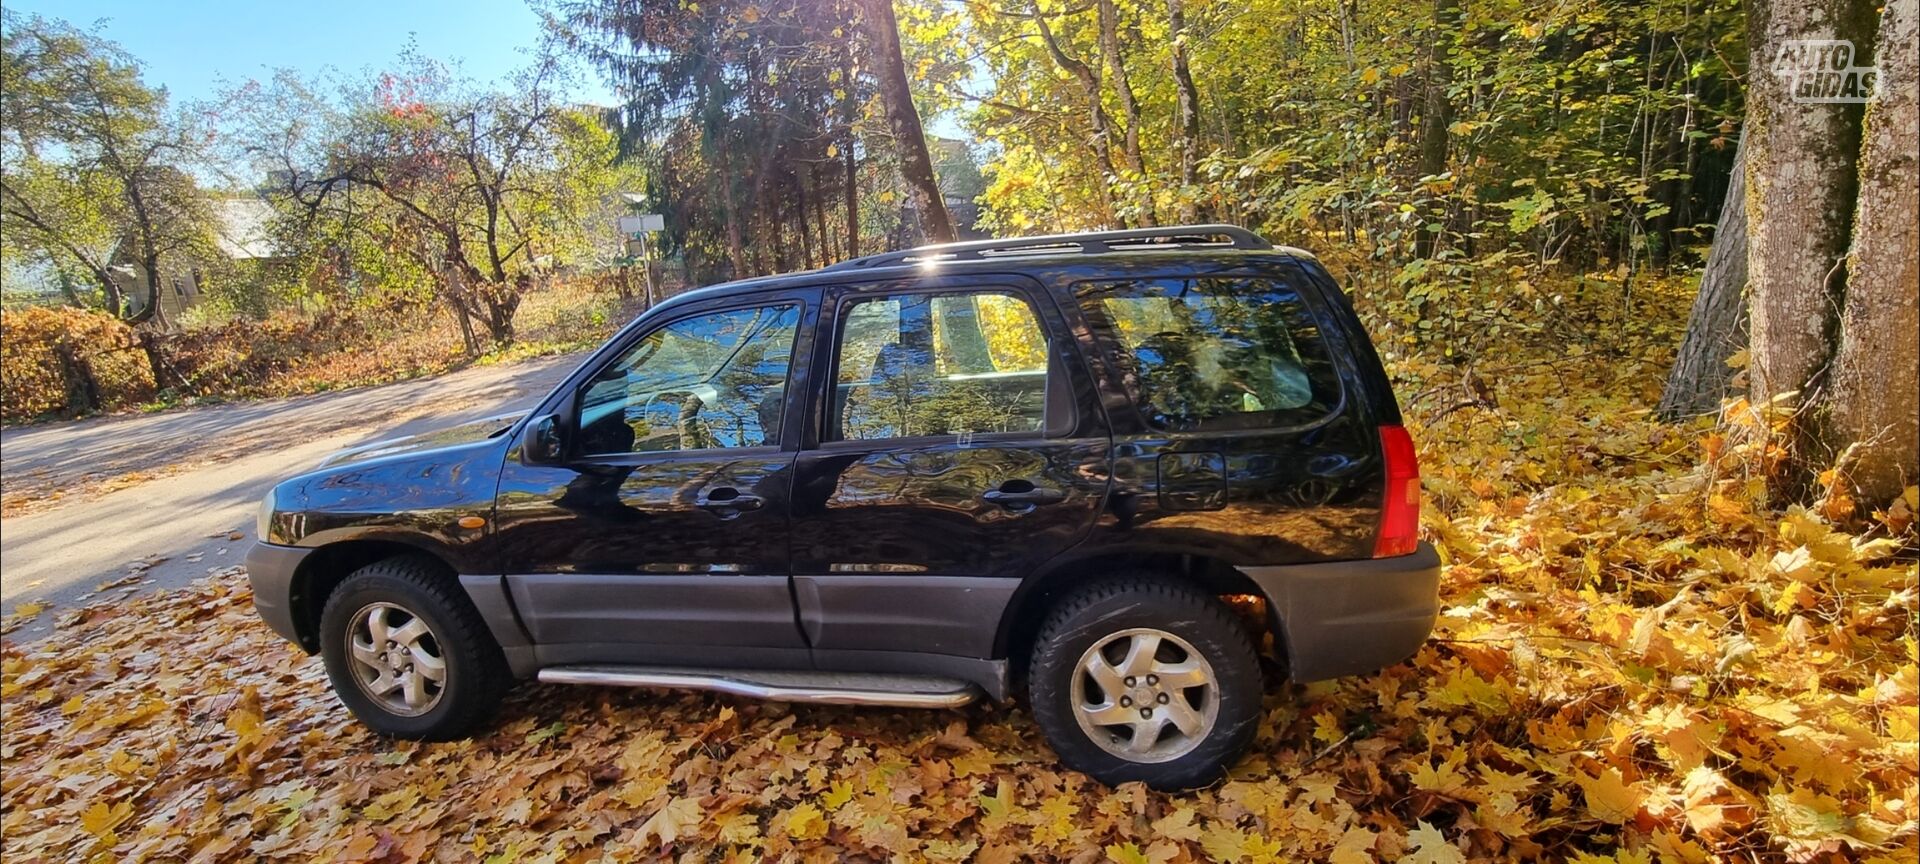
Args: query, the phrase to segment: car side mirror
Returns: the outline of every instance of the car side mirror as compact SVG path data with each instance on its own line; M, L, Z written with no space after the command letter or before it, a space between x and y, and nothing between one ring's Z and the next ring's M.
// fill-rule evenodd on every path
M565 449L565 437L557 416L549 414L536 418L531 422L523 443L523 460L531 464L558 464L563 460Z

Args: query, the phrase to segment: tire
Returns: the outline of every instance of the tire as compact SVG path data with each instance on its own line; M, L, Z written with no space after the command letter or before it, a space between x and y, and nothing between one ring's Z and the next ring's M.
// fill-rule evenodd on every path
M1111 786L1138 780L1155 789L1175 792L1215 782L1246 750L1256 731L1264 691L1258 657L1247 629L1219 599L1191 586L1144 574L1091 584L1063 597L1042 623L1028 669L1029 698L1036 720L1065 764ZM1096 645L1104 662L1100 676L1082 669L1082 660L1093 662ZM1154 645L1159 646L1149 661L1130 662ZM1152 715L1136 722L1133 715L1151 702ZM1205 678L1210 684L1181 687L1184 682ZM1158 669L1166 676L1134 674Z
M417 557L396 557L367 565L349 575L330 594L321 615L321 649L327 671L337 696L360 721L379 734L408 739L436 741L460 739L492 717L512 680L503 655L473 603L436 561ZM376 666L356 660L349 649L350 639L381 654L381 646L372 644L371 615L380 609L390 647L399 639L411 639L387 650L383 658L414 669L414 674L395 674L395 666L386 666L385 678L374 676ZM404 682L410 677L418 681L419 693ZM434 662L439 664L440 681L432 680Z

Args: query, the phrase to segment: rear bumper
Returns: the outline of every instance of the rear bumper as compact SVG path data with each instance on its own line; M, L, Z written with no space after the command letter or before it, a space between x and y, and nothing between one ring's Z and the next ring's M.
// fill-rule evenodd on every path
M252 585L256 610L264 622L276 633L311 653L315 648L303 643L294 620L292 590L294 577L301 562L315 550L256 542L246 555L245 564Z
M1389 558L1296 565L1239 568L1264 591L1278 622L1292 679L1304 682L1372 672L1407 659L1427 640L1437 617L1441 562L1435 549L1424 541L1413 554Z

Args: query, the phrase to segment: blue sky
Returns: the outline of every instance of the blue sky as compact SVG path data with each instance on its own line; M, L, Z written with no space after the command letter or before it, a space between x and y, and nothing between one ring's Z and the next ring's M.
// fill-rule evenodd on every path
M5 0L7 8L18 14L35 13L89 30L99 23L101 33L143 62L146 84L167 88L175 104L211 99L252 79L266 80L279 68L293 69L309 80L331 71L346 74L390 68L411 40L425 56L448 64L479 83L497 81L529 63L542 32L541 19L524 0L257 0ZM580 69L572 96L580 102L609 105L616 99L593 69ZM969 138L952 116L925 117L930 134Z
M299 2L257 2L122 0L6 0L11 11L63 19L83 29L102 21L101 32L143 62L148 85L167 87L175 103L214 98L226 84L269 78L277 68L291 68L310 78L330 67L344 74L389 67L412 38L425 56L448 63L479 82L494 81L527 64L541 34L540 19L524 0L306 0ZM576 99L605 104L613 99L594 74L585 74Z

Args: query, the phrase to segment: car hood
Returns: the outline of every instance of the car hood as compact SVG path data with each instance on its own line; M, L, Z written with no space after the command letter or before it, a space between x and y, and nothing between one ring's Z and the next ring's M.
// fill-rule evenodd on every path
M393 438L362 445L337 452L324 459L318 467L325 468L396 455L416 453L471 443L492 437L503 432L524 416L526 412L513 412L410 436Z

